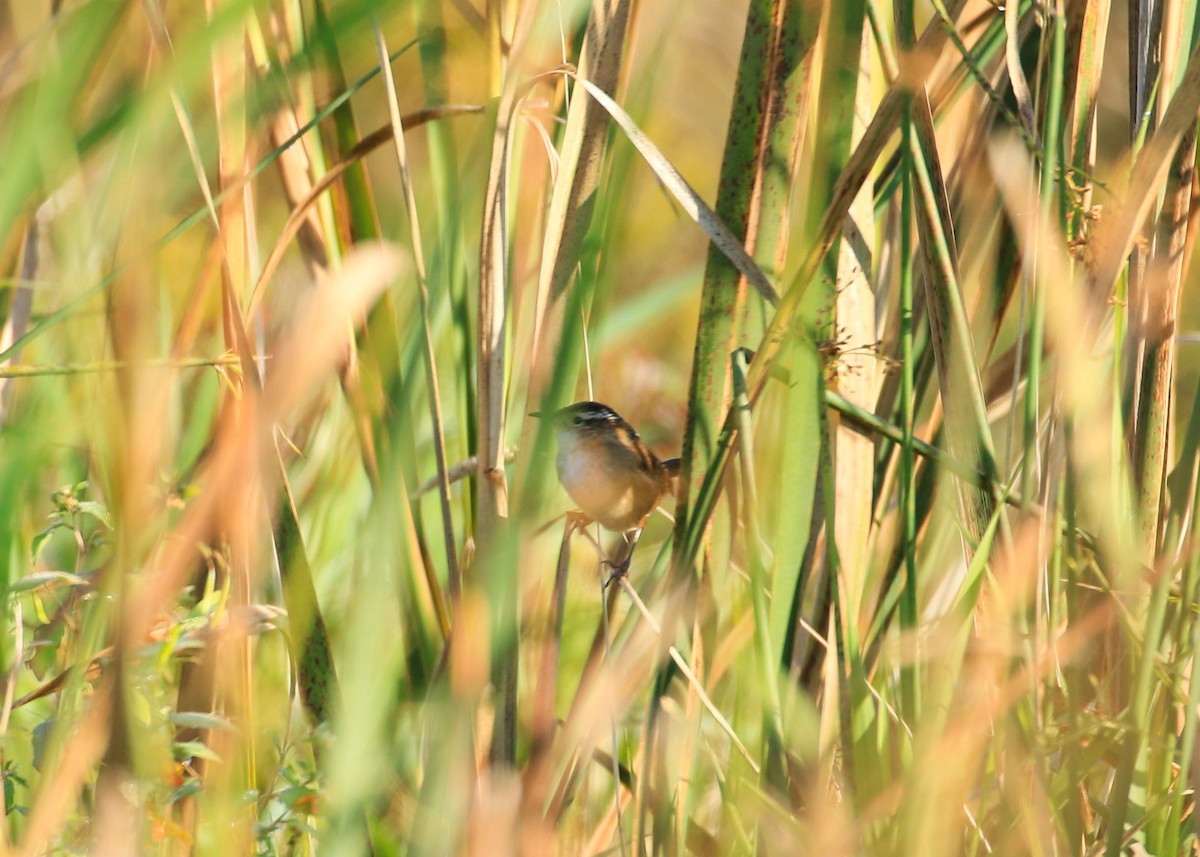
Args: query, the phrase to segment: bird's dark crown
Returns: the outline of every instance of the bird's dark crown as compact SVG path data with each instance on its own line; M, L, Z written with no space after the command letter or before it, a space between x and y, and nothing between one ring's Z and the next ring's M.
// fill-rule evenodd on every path
M555 422L565 426L573 425L581 427L607 425L616 422L623 422L622 418L611 408L603 404L592 401L584 401L570 405L555 412L554 417Z

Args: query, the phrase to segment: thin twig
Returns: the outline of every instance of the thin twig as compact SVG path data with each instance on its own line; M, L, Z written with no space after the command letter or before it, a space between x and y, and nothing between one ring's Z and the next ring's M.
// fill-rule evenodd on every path
M473 455L451 466L446 469L446 479L452 484L475 474L478 468L478 456ZM439 476L434 475L427 480L410 494L410 500L415 500L437 487L439 483ZM514 461L518 451L518 447L505 447L504 460L506 464Z
M213 367L236 365L240 361L236 355L229 354L214 358L166 358L130 361L96 361L92 363L19 365L0 368L0 379L89 374L116 371L127 369L179 369Z

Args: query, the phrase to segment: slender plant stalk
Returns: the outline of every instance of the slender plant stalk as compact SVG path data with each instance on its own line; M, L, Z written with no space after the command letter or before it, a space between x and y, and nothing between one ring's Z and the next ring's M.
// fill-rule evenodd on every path
M901 627L910 632L918 626L919 598L916 553L916 503L914 495L914 366L913 221L913 157L911 147L902 147L903 182L900 209L899 275L900 355L899 416L902 435L899 466L900 506L902 521L901 546L904 564L904 588L900 603ZM920 711L920 649L902 676L903 712L908 720L915 721ZM905 3L895 6L897 38L902 49L910 49L916 38L911 9ZM914 133L912 104L910 98L906 105L901 134L908 140Z
M390 57L379 20L375 24L376 46L387 92L393 142L403 187L417 281L418 300L424 344L423 360L430 405L430 414L437 471L439 500L441 504L444 544L452 600L462 591L451 509L450 488L447 470L444 424L430 319L430 303L421 233L404 132L391 66Z

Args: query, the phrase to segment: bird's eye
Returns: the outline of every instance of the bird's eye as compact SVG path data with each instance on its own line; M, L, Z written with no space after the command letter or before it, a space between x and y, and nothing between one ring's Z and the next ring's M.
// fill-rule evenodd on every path
M573 419L574 425L582 425L584 421L582 417L577 415Z

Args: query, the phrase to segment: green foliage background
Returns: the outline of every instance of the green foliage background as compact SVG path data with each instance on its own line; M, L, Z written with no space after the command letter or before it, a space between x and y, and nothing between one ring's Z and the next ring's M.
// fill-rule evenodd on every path
M1200 566L1195 527L1200 448L1192 301L1200 73L1196 4L1182 0L1011 0L832 0L409 0L388 4L355 0L13 0L0 6L0 259L4 324L0 339L0 771L5 785L0 850L36 853L1088 854L1193 854ZM568 529L549 427L525 416L589 397L613 405L657 452L684 460L678 495L646 527L628 579L602 587L613 535Z

